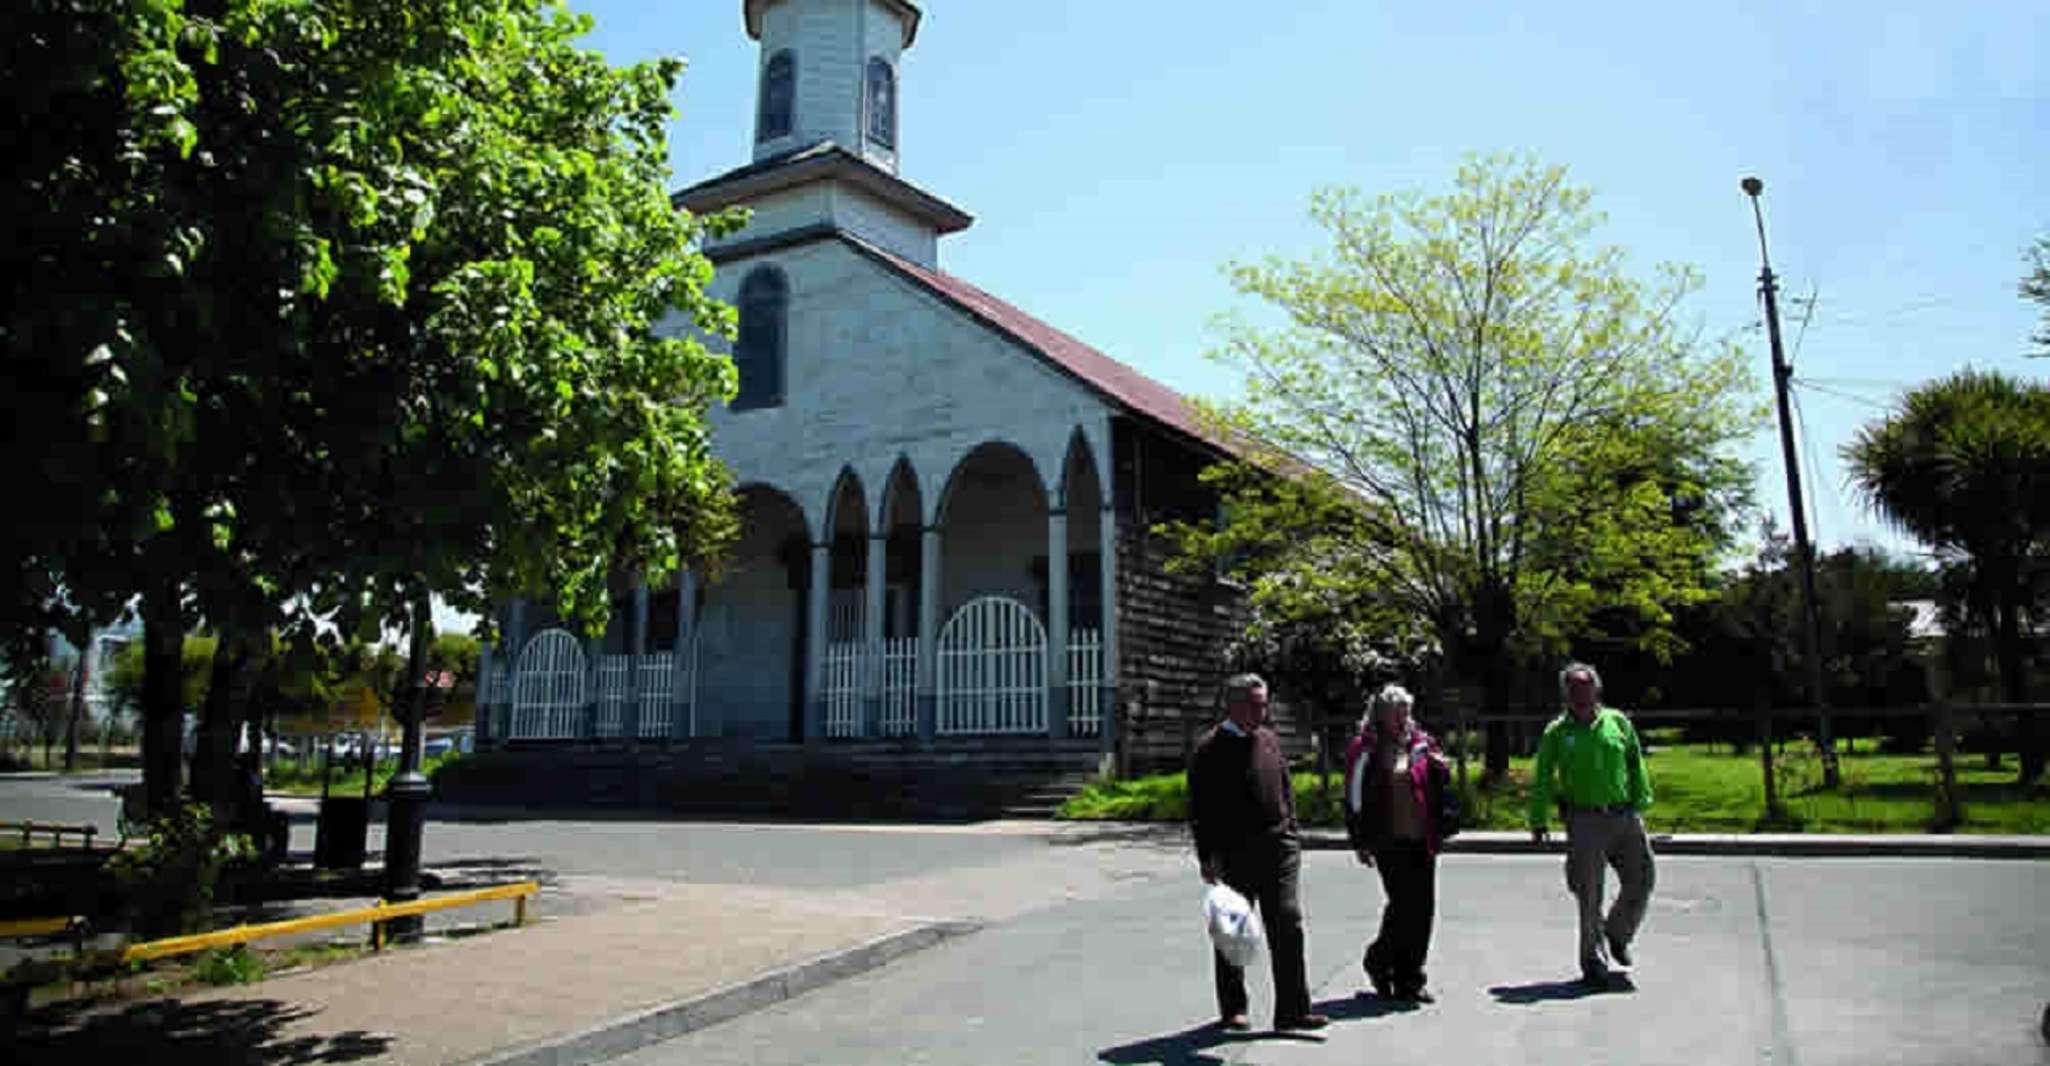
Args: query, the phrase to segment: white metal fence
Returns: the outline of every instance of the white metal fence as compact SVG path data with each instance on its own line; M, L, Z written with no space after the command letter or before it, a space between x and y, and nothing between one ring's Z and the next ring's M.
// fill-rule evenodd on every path
M638 736L643 739L656 739L673 736L673 701L676 680L675 659L673 653L653 653L639 657L638 698L640 707Z
M846 738L860 735L863 691L863 665L866 648L861 641L846 641L828 644L823 660L820 693L824 708L824 734L832 738Z
M599 656L594 671L580 641L566 630L550 629L530 639L515 662L496 662L479 679L478 704L489 740L572 740L591 733L606 739L625 737L636 701L638 738L696 737L700 645L694 639L680 664L676 652ZM976 598L953 613L935 646L936 732L945 735L1035 734L1047 731L1048 641L1043 625L1027 605L1003 596ZM823 734L833 738L913 736L918 732L918 637L908 636L884 641L880 664L871 664L865 640L830 642L822 662ZM1099 736L1104 725L1102 635L1095 629L1076 629L1068 638L1068 736ZM879 688L878 720L864 722L864 701Z
M573 739L579 734L579 722L585 705L586 659L578 641L565 630L550 629L534 637L519 655L510 736L514 739Z
M598 694L595 733L598 738L617 738L623 734L625 714L629 701L629 681L632 656L620 654L601 654L597 672Z
M917 731L916 708L916 685L918 640L915 636L886 641L884 646L882 700L878 725L879 734L886 737L911 735Z
M1070 736L1094 736L1100 733L1102 722L1102 696L1103 662L1101 633L1092 629L1075 629L1070 632L1068 643L1068 693L1069 697L1068 732Z
M1028 606L1009 597L985 596L970 601L955 612L941 632L937 652L938 734L1044 734L1046 727L1046 638L1044 628Z

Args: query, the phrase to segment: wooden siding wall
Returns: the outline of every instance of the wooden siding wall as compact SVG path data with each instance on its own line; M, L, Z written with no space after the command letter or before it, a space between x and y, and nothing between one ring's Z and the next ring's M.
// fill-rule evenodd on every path
M1241 592L1216 580L1208 573L1169 574L1167 565L1173 554L1168 541L1149 532L1154 524L1175 519L1207 518L1217 513L1215 494L1196 477L1214 459L1204 449L1126 420L1117 422L1114 435L1115 497L1120 525L1118 571L1120 670L1120 746L1125 770L1134 774L1182 768L1188 747L1220 717L1219 688L1227 674L1226 649L1244 627L1248 612ZM1309 741L1285 706L1274 707L1275 723L1291 756L1309 751Z

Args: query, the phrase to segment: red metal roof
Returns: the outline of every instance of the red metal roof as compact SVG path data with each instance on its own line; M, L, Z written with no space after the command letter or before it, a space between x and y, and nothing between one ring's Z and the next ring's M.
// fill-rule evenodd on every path
M1015 341L1038 353L1088 386L1132 412L1232 455L1244 453L1203 425L1191 403L1179 393L1043 321L957 277L918 264L858 238L842 234L852 246L900 272Z

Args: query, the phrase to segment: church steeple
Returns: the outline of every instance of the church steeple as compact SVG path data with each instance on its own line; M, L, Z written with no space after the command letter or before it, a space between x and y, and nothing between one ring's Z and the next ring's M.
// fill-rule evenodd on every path
M754 152L757 161L828 140L890 173L896 173L901 142L897 101L899 60L914 40L922 13L911 0L743 0L743 14L748 35L760 42Z

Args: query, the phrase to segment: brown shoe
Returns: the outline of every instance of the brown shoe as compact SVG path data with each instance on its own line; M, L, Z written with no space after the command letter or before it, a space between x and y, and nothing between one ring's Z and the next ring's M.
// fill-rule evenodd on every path
M1273 1027L1277 1030L1320 1030L1330 1025L1330 1018L1322 1014L1313 1012L1287 1018L1278 1018Z
M1250 1030L1251 1026L1247 1014L1239 1013L1221 1017L1219 1023L1220 1027L1228 1031L1241 1032Z

